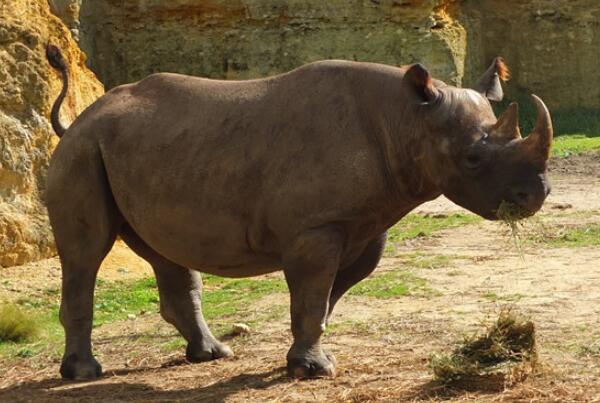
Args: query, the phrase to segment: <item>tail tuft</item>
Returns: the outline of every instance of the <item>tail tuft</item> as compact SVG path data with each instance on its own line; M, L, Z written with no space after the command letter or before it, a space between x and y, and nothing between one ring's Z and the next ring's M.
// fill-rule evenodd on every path
M56 45L48 44L46 48L46 56L51 66L56 69L59 70L67 69L67 64L60 50Z

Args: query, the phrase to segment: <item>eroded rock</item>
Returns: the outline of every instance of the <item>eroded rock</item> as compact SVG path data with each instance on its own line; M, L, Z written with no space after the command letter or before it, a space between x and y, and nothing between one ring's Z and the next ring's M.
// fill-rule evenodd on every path
M241 79L260 77L290 70L307 62L328 58L338 58L380 62L395 65L419 61L428 65L435 76L456 84L462 80L466 33L453 16L456 9L452 0L421 0L417 1L385 0L370 1L322 0L286 1L272 0L153 1L123 0L117 7L112 0L83 1L81 9L81 45L90 57L90 65L108 88L122 83L136 81L153 72L168 71L218 78Z
M63 122L70 122L89 104L103 93L103 86L85 66L85 56L77 47L68 30L59 19L51 14L47 0L3 0L0 4L0 257L0 266L10 266L45 257L54 253L54 244L45 209L41 200L45 181L45 173L51 153L58 139L51 130L48 118L52 103L60 89L61 82L45 59L44 47L48 41L60 46L71 67L72 87L62 113Z
M321 0L282 1L276 0L179 0L175 1L103 0L83 0L81 7L81 45L90 57L90 65L108 87L138 80L153 72L168 71L218 78L239 79L261 77L290 70L309 61L328 58L338 58L380 62L395 65L418 61L427 65L435 76L454 84L472 85L495 56L505 56L513 74L507 89L511 98L520 93L536 92L553 108L600 108L600 87L588 85L599 79L595 59L600 52L600 11L597 0L368 0L361 1ZM79 0L52 0L59 2L75 2Z

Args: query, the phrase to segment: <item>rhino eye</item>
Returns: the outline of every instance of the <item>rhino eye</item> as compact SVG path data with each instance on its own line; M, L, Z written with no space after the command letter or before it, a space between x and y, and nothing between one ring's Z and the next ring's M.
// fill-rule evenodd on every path
M479 155L473 154L468 154L465 159L464 164L467 169L474 170L478 169L482 164L482 159Z

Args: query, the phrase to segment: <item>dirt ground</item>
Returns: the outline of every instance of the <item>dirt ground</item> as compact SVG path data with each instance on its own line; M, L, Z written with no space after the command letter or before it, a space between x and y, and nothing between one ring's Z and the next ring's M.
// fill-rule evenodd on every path
M211 402L282 401L417 401L600 402L600 248L525 244L522 256L511 243L507 228L497 223L482 222L445 230L431 237L410 241L400 247L396 257L383 259L377 271L393 270L402 264L403 255L414 253L448 257L442 268L415 268L414 273L426 281L432 292L389 299L347 295L337 307L333 319L333 330L324 336L324 343L336 356L338 363L337 378L300 381L285 376L285 354L291 341L286 294L272 294L254 303L252 310L258 315L274 308L283 314L246 335L226 340L237 354L231 359L199 364L189 364L184 361L182 349L164 354L152 341L175 336L175 331L154 313L129 321L104 325L94 330L94 347L106 373L99 381L80 383L64 382L58 376L59 358L44 363L23 360L6 371L0 382L0 401L204 401ZM536 325L540 362L535 373L517 384L481 390L467 390L448 387L433 381L427 360L433 352L450 352L457 341L479 328L481 323L492 320L506 303L513 305L531 317ZM554 228L600 222L600 154L551 161L553 190L542 211L540 221ZM11 279L10 287L0 288L0 298L12 298L22 293L35 293L60 283L60 273L58 259L49 259L24 266L0 270L1 279ZM99 277L109 280L144 277L151 274L151 269L119 243L104 263ZM447 214L462 209L441 198L420 207L417 211L426 214Z

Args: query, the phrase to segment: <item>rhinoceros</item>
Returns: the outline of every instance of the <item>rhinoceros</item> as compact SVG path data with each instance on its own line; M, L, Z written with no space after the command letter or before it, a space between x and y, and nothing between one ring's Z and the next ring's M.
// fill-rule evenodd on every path
M443 194L459 205L489 220L497 219L501 202L517 206L523 217L538 212L550 190L546 171L553 132L549 111L540 99L533 95L538 120L531 135L521 139L517 105L512 103L497 120L489 102L502 99L501 80L508 74L504 62L497 57L472 89L458 88L435 79L421 63L400 68L379 64L337 60L313 62L277 76L244 81L223 81L169 73L153 74L138 82L113 88L91 105L65 130L57 115L68 88L68 66L57 47L47 47L48 62L63 75L63 88L52 109L51 124L61 139L52 157L48 172L45 199L62 267L62 295L59 316L66 333L66 346L60 369L63 378L86 379L101 376L101 367L92 354L91 340L94 286L98 268L118 236L153 267L157 280L162 318L176 327L187 342L186 358L194 363L233 355L231 350L212 335L201 313L201 272L227 277L249 277L282 270L290 291L293 343L286 356L289 375L300 378L335 375L335 359L319 342L336 302L351 287L369 275L378 265L386 239L386 231L414 208Z

